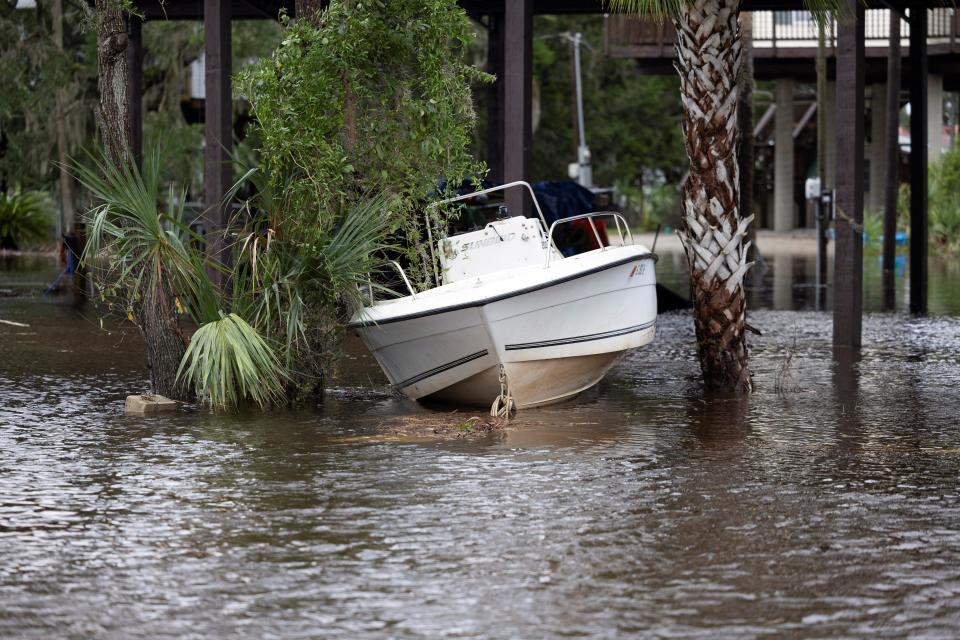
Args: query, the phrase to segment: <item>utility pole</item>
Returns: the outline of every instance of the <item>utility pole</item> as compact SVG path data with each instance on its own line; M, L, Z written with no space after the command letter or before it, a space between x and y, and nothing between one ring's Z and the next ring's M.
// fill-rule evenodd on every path
M580 49L582 42L582 35L579 31L572 35L571 41L573 49L576 104L578 137L577 160L578 169L577 180L580 185L589 188L593 187L591 160L591 154L586 142L585 131L585 123L583 103L583 93Z

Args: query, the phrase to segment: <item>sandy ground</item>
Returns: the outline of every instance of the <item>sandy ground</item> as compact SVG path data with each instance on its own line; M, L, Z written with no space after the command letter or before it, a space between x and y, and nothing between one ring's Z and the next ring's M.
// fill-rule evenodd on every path
M792 232L785 233L759 229L757 237L757 245L763 255L782 253L816 255L816 235L814 229L799 229ZM682 250L681 241L675 232L666 233L661 232L657 241L656 250L662 252ZM655 233L634 233L635 242L651 247L654 241ZM833 251L833 243L828 241L828 254Z

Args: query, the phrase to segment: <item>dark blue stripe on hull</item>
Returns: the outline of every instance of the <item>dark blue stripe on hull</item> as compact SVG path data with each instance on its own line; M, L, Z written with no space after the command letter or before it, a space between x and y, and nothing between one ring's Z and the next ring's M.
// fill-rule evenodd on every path
M655 320L650 322L621 329L606 332L535 342L513 344L509 344L504 347L508 351L539 348L564 345L591 341L626 335L637 332L655 325Z
M439 366L412 377L397 384L398 387L403 388L410 386L433 376L480 358L488 354L488 350L484 350L465 356L456 360Z

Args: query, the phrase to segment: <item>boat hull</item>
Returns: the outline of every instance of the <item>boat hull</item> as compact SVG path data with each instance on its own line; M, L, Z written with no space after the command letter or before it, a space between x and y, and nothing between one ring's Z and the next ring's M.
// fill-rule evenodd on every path
M417 313L415 305L403 308L407 311L375 322L355 323L354 327L380 364L392 384L410 398L488 407L501 392L500 377L501 366L515 404L522 409L565 400L596 384L623 353L652 342L655 333L656 305L654 263L649 253L636 247L618 247L568 263L561 270L518 271L505 289L503 283L488 285L493 295L478 294L472 303L436 306Z

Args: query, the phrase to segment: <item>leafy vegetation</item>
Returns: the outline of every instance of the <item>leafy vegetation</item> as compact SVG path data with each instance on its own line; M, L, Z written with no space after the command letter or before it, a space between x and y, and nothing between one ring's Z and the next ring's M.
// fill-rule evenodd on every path
M581 52L587 141L591 149L594 178L598 184L650 190L667 183L677 183L687 169L680 124L682 107L677 99L678 81L674 75L658 76L645 75L638 71L634 60L608 58L603 52L603 18L596 16L537 16L536 33L545 35L534 42L534 75L539 88L540 122L534 135L533 156L536 179L555 179L566 174L568 163L576 160L576 133L575 126L572 48L567 39L549 36L580 30L586 43ZM624 127L628 124L631 135L624 135Z
M46 193L38 191L21 192L17 190L10 193L0 192L0 249L21 249L29 245L52 241L53 219L51 203Z
M395 199L383 194L361 199L344 211L330 234L314 244L280 236L271 225L274 208L269 189L250 199L235 227L240 240L234 248L234 267L228 271L207 261L202 252L202 238L192 231L182 205L183 197L172 192L162 199L159 153L155 150L146 156L143 171L129 166L118 168L104 155L91 156L86 164L74 163L71 170L100 203L86 215L91 234L84 258L93 269L102 301L116 314L142 326L145 308L159 310L160 318L176 327L184 342L177 377L190 386L196 397L219 409L230 409L250 400L262 407L289 399L301 399L322 385L324 370L331 362L333 336L339 321L360 303L360 290L371 286L370 273L378 273L392 225L387 211ZM222 269L231 285L228 292L216 286L209 274L211 269ZM198 328L186 347L189 319Z
M581 51L586 137L592 153L592 165L595 183L602 186L616 186L619 194L627 196L626 213L632 224L652 228L660 221L676 227L679 210L678 184L687 164L682 138L680 104L677 99L678 79L672 76L642 74L632 60L609 58L603 53L604 17L592 15L539 15L534 17L533 69L534 128L532 150L532 176L535 181L566 179L569 163L576 161L577 149L574 103L573 56L568 34L581 31L584 43ZM477 157L486 158L488 95L482 85L475 84L475 98L479 118L472 145ZM472 57L483 65L487 46L485 29L477 28L481 36L471 49ZM623 135L626 125L631 135Z
M944 154L939 162L931 167L929 179L930 188L929 197L929 228L930 240L939 251L951 255L960 254L960 147L955 145Z
M197 397L207 399L214 408L225 410L233 409L247 400L254 401L261 409L283 400L286 374L274 351L260 333L237 314L231 313L213 321L203 324L193 335L177 374L184 376L194 389Z
M960 147L955 145L941 157L940 161L930 167L928 178L928 225L929 240L934 250L945 255L960 255ZM910 221L910 185L905 183L900 185L897 203L897 227L909 229Z
M342 221L341 215L364 194L382 190L395 196L392 223L401 234L414 277L424 284L430 272L421 207L422 200L444 178L453 183L483 175L484 167L469 156L468 147L475 120L469 82L483 80L485 75L463 62L464 50L474 35L467 17L454 0L371 0L361 4L335 0L313 21L288 21L282 42L273 55L240 74L240 86L251 102L262 161L271 189L278 192L282 210L276 211L278 237L294 238L308 246L322 243ZM434 221L440 228L446 220Z
M244 202L243 214L247 219L246 226L238 231L238 241L234 252L236 264L232 274L234 310L273 339L287 372L287 396L298 402L322 390L323 380L336 360L338 345L338 329L363 303L360 292L384 288L371 280L383 270L386 251L395 250L390 239L395 227L396 198L383 192L358 196L355 202L342 205L344 210L334 212L335 221L327 233L304 238L288 230L286 215L288 211L283 189L273 189L261 169L250 169L237 185L252 181L256 186L255 195Z
M92 147L96 134L93 114L97 99L97 62L95 29L89 24L89 9L80 4L63 3L63 50L55 44L56 25L55 2L42 2L32 9L15 9L7 2L0 10L0 69L4 70L0 77L0 192L17 184L25 191L41 190L53 193L57 178L57 126L63 129L65 146L61 162ZM203 29L198 23L186 21L148 21L143 25L144 51L144 130L145 148L162 143L161 176L182 185L191 199L200 199L202 186L202 124L187 121L181 104L189 78L190 63L203 52ZM280 40L281 27L271 20L233 22L233 61L237 71L256 57L268 56ZM82 203L83 193L76 200Z
M66 126L68 148L74 152L93 137L93 105L96 94L96 55L94 34L84 28L84 11L81 5L65 5L63 20L63 51L56 46L53 36L52 3L39 3L34 10L14 9L12 3L3 3L0 16L0 67L4 70L0 75L0 191L9 184L20 184L24 190L49 190L55 180L56 126L59 121Z
M863 233L864 251L870 253L875 253L880 251L882 247L883 227L883 212L865 208L863 215Z

